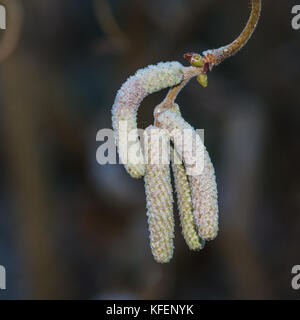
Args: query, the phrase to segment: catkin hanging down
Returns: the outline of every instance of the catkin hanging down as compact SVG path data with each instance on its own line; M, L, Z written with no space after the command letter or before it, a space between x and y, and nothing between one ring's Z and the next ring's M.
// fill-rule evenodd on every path
M162 263L169 262L173 254L174 223L173 214L173 198L170 175L170 139L174 146L172 164L183 236L191 250L202 249L206 240L213 240L218 234L218 196L214 168L208 153L200 137L192 127L181 116L179 108L175 101L179 93L193 77L197 77L197 81L205 88L208 84L207 73L226 59L238 52L248 41L256 27L260 16L262 0L251 0L252 6L251 14L246 26L238 38L228 45L220 48L205 51L202 55L188 51L183 57L190 62L191 67L183 67L179 62L171 62L161 63L140 70L126 81L118 92L112 110L112 118L115 140L118 149L120 161L133 178L139 178L144 176L147 203L151 250L156 261ZM151 126L145 132L145 148L143 153L137 127L137 111L144 98L148 95L168 87L172 87L163 101L154 109L155 127ZM167 151L167 161L162 160L160 146L157 142L156 135L162 135L167 142L163 149ZM163 133L157 129L166 129Z
M172 148L171 151L172 169L173 173L177 197L178 206L182 231L183 236L188 246L192 250L196 250L204 248L205 241L200 238L197 231L194 221L193 208L191 191L188 179L184 165L177 152L177 151Z
M205 240L212 240L217 236L218 230L218 199L214 168L204 145L201 139L194 130L192 126L187 123L182 117L174 112L168 110L162 113L157 119L160 127L168 130L170 134L176 150L182 158L186 167L191 169L189 172L187 171L191 189L194 214L194 219L200 237ZM199 149L199 139L202 143L202 151L192 150L188 147L183 131L188 130L193 132L193 136L197 135L197 142L194 147ZM201 166L202 170L199 175L198 170ZM194 153L197 155L195 163Z
M173 206L173 197L170 174L169 152L169 148L166 147L169 142L169 138L167 133L161 133L162 131L152 125L145 130L144 136L146 164L145 177L144 175L146 197L148 222L150 235L150 244L153 256L156 261L160 263L166 263L170 261L173 255L174 245L173 247L174 229ZM160 139L160 135L164 144L161 150L159 144ZM166 157L161 156L162 152L165 153Z

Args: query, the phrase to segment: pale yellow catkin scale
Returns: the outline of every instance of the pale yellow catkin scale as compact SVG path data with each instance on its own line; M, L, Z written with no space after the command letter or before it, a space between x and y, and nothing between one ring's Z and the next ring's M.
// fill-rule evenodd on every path
M188 174L192 196L194 219L200 237L205 240L212 240L217 236L218 230L218 201L217 186L215 176L214 168L204 145L201 146L204 150L203 158L198 160L203 162L203 169L201 175L192 175ZM165 111L157 118L161 128L167 129L171 133L175 129L183 131L185 129L194 130L183 118L174 112L170 111ZM182 144L178 143L179 139L173 139L172 137L176 151L182 150ZM192 154L183 152L183 157L184 163L191 163L191 159L188 159Z
M183 236L188 246L192 250L198 250L203 248L205 243L199 236L194 222L193 207L192 200L191 191L185 168L179 156L175 150L171 149L172 168L173 172L176 190L178 206L182 231Z
M179 84L183 79L183 66L177 62L165 62L139 70L135 75L130 77L122 86L118 92L112 109L112 124L114 131L116 144L120 152L121 145L120 138L130 134L130 142L128 142L128 151L133 145L134 155L129 152L125 155L119 152L121 162L124 163L126 169L133 178L141 178L145 172L145 165L141 146L137 131L137 111L143 99L148 95L154 92ZM127 121L127 127L126 132L120 132L120 121Z
M157 159L159 151L156 144L151 143L151 137L156 134L152 130L159 130L153 126L149 126L145 131L145 155L147 159L146 164L145 177L144 175L146 197L148 222L150 235L150 244L152 253L155 260L160 263L166 263L170 261L173 255L174 245L173 246L174 232L173 203L173 197L170 174L170 164L151 164L151 159Z

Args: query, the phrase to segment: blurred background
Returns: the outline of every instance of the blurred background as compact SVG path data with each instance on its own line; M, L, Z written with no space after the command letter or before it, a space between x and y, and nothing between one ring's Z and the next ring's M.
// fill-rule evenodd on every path
M262 16L257 30L245 49L209 73L209 86L204 90L193 79L178 98L184 116L194 127L205 130L205 142L215 166L219 192L220 232L216 240L208 243L203 251L195 253L188 250L180 231L177 211L176 222L175 254L170 264L160 265L154 262L149 246L143 181L131 179L121 165L99 165L96 161L96 152L101 143L96 141L96 132L103 128L111 128L111 109L117 90L127 78L141 68L162 61L178 61L187 65L182 56L187 51L199 52L229 43L239 34L249 17L250 0L150 0L0 0L7 10L7 31L0 30L0 128L1 132L0 227L0 265L5 266L7 274L7 290L0 290L0 299L298 299L300 293L291 288L291 268L300 262L300 194L299 147L300 31L291 29L292 7L300 1L278 1L264 0ZM152 109L164 98L167 90L146 97L139 111L139 127L144 128L153 122Z

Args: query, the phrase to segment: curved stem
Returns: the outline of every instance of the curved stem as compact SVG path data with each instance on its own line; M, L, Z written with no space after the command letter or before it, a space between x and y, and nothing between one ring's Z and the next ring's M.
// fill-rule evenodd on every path
M232 56L238 52L241 48L245 46L245 45L251 37L257 25L260 16L261 10L261 0L252 0L252 9L250 17L246 26L238 38L228 45L217 49L207 51L202 54L207 57L213 65L218 65L226 59Z
M154 113L155 122L157 123L157 119L160 114L167 109L171 109L174 104L175 100L180 92L185 86L192 78L197 76L202 73L203 73L203 68L197 67L185 67L183 70L183 81L178 85L170 89L165 99L155 108Z

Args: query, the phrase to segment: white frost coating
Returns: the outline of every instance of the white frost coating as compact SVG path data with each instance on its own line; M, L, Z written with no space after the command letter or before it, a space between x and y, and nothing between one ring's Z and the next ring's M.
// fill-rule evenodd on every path
M137 111L143 99L148 95L155 92L180 83L183 79L183 66L177 62L165 62L139 70L135 75L130 77L122 86L118 92L112 109L112 123L115 134L115 140L119 151L120 149L120 138L121 136L119 131L120 125L120 121L128 121L127 130L127 137L131 131L137 129ZM130 134L131 140L127 147L134 146L135 155L124 157L124 153L119 155L122 163L126 163L125 168L131 176L135 178L139 178L143 176L145 172L145 169L143 155L137 132L136 130ZM130 160L134 158L135 160L133 164ZM122 132L122 136L126 133Z
M178 62L170 62L162 63L162 62L155 65L151 65L145 68L138 71L135 76L140 79L145 90L149 94L156 92L168 87L174 86L180 83L183 79L183 75L182 70L183 66Z
M120 120L118 129L119 135L119 140L118 138L119 145L118 147L120 159L124 165L127 171L132 177L137 178L141 177L144 173L144 159L138 136L138 132L136 128L136 116L133 114L128 114L128 118L125 120Z
M214 168L207 151L203 144L204 151L203 162L203 172L199 175L189 175L190 186L191 188L195 223L200 237L205 240L212 240L217 236L218 230L218 203L217 184L216 184ZM170 133L176 129L182 132L183 130L188 128L194 130L182 117L175 113L170 111L166 111L159 116L158 120L161 127L167 129ZM190 153L185 153L184 151L183 156L184 163L191 163L190 157ZM170 135L176 149L182 150L182 145L175 140L172 135Z
M149 126L145 131L145 153L150 161L146 165L145 178L144 176L146 194L148 222L150 235L150 244L152 253L155 260L160 263L166 263L170 261L173 255L174 245L173 247L174 231L173 204L173 195L170 174L170 164L151 164L151 159L155 159L159 158L159 150L156 143L153 144L153 137L156 142L155 135L162 135L157 128L153 126ZM166 132L166 140L168 136Z

